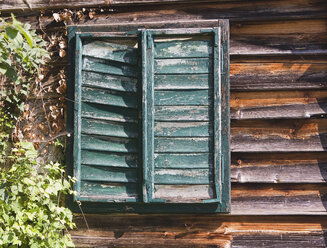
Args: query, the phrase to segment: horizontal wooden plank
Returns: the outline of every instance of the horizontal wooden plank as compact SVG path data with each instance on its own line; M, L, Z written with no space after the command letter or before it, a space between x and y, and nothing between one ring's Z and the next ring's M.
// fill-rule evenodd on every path
M125 183L129 182L134 184L137 180L137 170L134 168L120 168L114 167L116 168L112 168L105 166L81 165L81 173L80 180L84 181L101 182L108 182Z
M159 122L155 121L154 124L154 135L158 137L163 137L167 136L172 137L207 137L211 136L212 130L212 123L204 122Z
M101 40L87 41L83 42L82 56L83 54L89 57L93 57L98 58L111 60L136 65L138 62L138 53L137 49L130 45L126 45L126 43L131 43L137 44L137 40L130 40L121 39L119 40Z
M114 92L106 90L95 88L82 87L82 100L83 102L87 102L101 104L113 106L124 107L132 108L136 109L138 107L137 104L137 97L135 94L131 94L123 92Z
M165 185L155 184L154 186L155 190L154 197L156 199L163 199L167 202L181 203L182 202L186 203L197 202L199 203L204 201L205 200L214 198L213 186L207 185Z
M155 59L154 62L154 73L157 74L195 74L208 73L210 72L211 64L212 63L210 59L206 58L188 58L184 59Z
M326 39L327 34L324 32L313 34L309 34L303 33L299 36L298 34L244 34L238 35L237 33L233 33L230 42L230 55L233 56L237 55L244 56L251 56L255 55L260 56L293 55L325 55L327 52Z
M191 106L156 106L155 109L154 118L155 116L155 121L207 121L211 120L210 115L209 117L209 112L211 112L208 107L209 106L195 106L197 107Z
M293 118L305 118L318 117L326 114L327 106L327 91L323 90L317 91L296 91L282 91L278 92L274 91L254 92L232 92L230 96L231 116L232 119L264 119L268 118L270 119L274 118L279 119L284 118L288 119Z
M136 92L137 90L137 79L133 78L114 75L110 75L102 73L98 73L87 71L82 71L82 85L85 86L91 87L95 87L103 89L113 90L127 92Z
M231 90L251 90L288 89L292 90L294 89L309 88L316 89L314 88L322 89L326 89L327 69L327 63L313 63L281 62L277 63L272 61L267 63L259 62L231 63L230 68L230 72Z
M83 57L82 66L82 70L87 71L102 73L106 73L106 74L123 76L134 77L136 78L138 74L138 70L137 66L134 66L129 64L118 62L108 61L96 58L90 57Z
M174 105L178 106L189 105L206 105L210 104L210 101L212 101L212 93L207 90L190 90L186 91L180 90L178 91L155 91L154 94L154 104L157 105L173 106Z
M183 152L187 153L194 152L194 153L201 152L210 152L212 149L212 145L208 138L170 138L156 137L154 140L154 151L157 152L163 153L170 152L168 153L175 152Z
M117 167L136 168L138 165L138 158L136 154L114 154L111 152L93 151L85 150L81 150L81 163L87 165L95 165L102 166Z
M314 233L318 231L326 231L327 227L327 219L320 216L296 216L292 215L286 216L284 215L262 216L231 215L213 214L123 214L101 215L103 214L87 214L84 216L88 219L89 234L93 233L95 235L104 236L112 234L114 232L143 232L145 229L148 232L169 232L179 234L178 237L182 238L184 233L187 236L201 232L203 233L210 232L236 235L237 234L247 234L256 233L260 230L263 233L278 233L282 234L291 233L296 234ZM83 215L75 214L74 219L79 229L72 230L72 234L79 235L86 234L87 227ZM101 225L101 231L98 229Z
M97 135L109 136L118 137L133 138L137 138L138 134L138 129L137 124L133 123L116 123L100 120L98 120L82 118L82 133L86 134Z
M81 105L82 113L82 117L86 117L91 118L103 120L122 122L128 122L137 123L138 121L138 115L136 110L134 109L128 109L124 108L122 112L122 108L103 105L99 104L87 103L82 103Z
M81 181L81 193L80 197L82 201L105 201L110 202L115 201L136 200L138 196L137 191L137 185L134 183L115 183L99 182L85 181ZM83 202L82 205L83 207Z
M326 142L327 126L327 121L324 119L313 119L311 120L274 120L266 121L262 120L234 121L231 122L231 151L236 152L296 152L325 151L327 148Z
M207 89L212 88L212 79L210 74L193 74L195 75L189 74L191 75L175 74L170 75L165 74L161 74L159 75L154 75L154 89L157 90L173 90L182 89L180 90L187 89Z
M138 141L134 139L130 139L113 137L95 136L87 135L82 135L81 138L81 148L84 149L100 151L105 151L129 153L134 153L138 152L138 145L139 147Z
M325 196L327 193L327 185L311 184L292 184L294 185L282 184L232 184L232 209L230 213L240 215L302 215L300 214L309 215L327 215L326 206L327 202Z
M190 238L188 234L187 237L178 237L178 234L174 233L170 233L160 232L157 233L153 232L129 232L117 233L113 232L109 234L104 236L98 237L96 233L91 233L87 232L80 236L72 236L77 248L86 247L120 247L129 248L134 247L149 248L156 247L160 248L171 247L187 248L191 246L201 248L223 247L227 247L231 244L230 239L231 239L229 235L218 234L212 233L208 234L193 234Z
M111 12L105 8L103 15L111 13L111 19L118 21L128 20L131 16L131 11L136 12L132 16L137 20L150 20L154 21L161 20L170 20L172 21L184 19L197 19L200 17L207 19L216 19L220 18L233 19L274 19L287 18L291 19L298 18L306 18L311 17L326 16L324 12L325 3L320 1L313 2L308 0L296 1L298 0L284 1L278 0L270 1L266 0L258 2L254 0L243 2L236 1L219 2L210 0L205 3L202 1L171 0L167 1L112 1L109 3L104 0L89 1L81 0L66 2L59 0L54 1L51 5L44 0L32 0L28 5L21 0L0 4L3 11L10 11L15 10L20 12L23 10L29 10L29 6L34 9L79 8L91 6L109 6L118 10L114 12ZM134 4L143 4L142 8L135 8ZM126 7L118 8L119 5L127 5ZM174 4L175 3L185 3L183 4ZM173 4L173 6L167 3Z
M185 169L192 168L208 168L211 163L212 165L213 154L209 153L191 153L185 154L171 153L161 154L155 153L154 156L154 166L157 168L181 168Z
M210 171L208 168L200 169L170 169L166 168L162 169L156 168L154 171L154 183L156 184L171 185L179 185L178 187L182 188L183 185L190 185L207 184L212 183L212 176ZM174 197L173 194L172 197Z
M287 233L283 234L263 233L243 234L235 235L233 236L232 247L238 248L259 247L275 248L284 247L292 248L303 247L321 247L321 248L325 247L325 232L321 231L322 232L310 233L299 233L289 234Z
M88 221L89 228L87 228L82 215L75 216L78 228L71 232L74 240L76 244L91 245L87 240L94 240L95 244L101 244L101 240L105 240L103 244L120 247L130 247L127 242L136 243L138 247L157 247L157 243L161 247L190 247L190 245L198 247L211 247L204 245L211 241L211 246L230 247L231 243L222 243L220 242L231 240L232 244L238 247L271 247L275 248L280 247L298 247L297 244L304 244L303 247L312 247L307 241L311 240L315 247L325 247L324 236L326 229L326 220L320 216L239 216L186 214L136 215L93 215L85 214ZM171 243L171 239L174 239L175 244ZM280 246L273 246L278 243ZM241 246L245 244L248 246Z
M261 153L232 153L231 180L232 182L245 183L326 183L327 179L327 154L323 152L321 153Z
M173 38L167 41L165 40L160 42L160 40L156 39L154 41L155 58L171 58L204 57L209 57L212 53L212 41L209 40L213 37L207 37L208 40L199 40L195 37L190 37L192 38L176 39Z

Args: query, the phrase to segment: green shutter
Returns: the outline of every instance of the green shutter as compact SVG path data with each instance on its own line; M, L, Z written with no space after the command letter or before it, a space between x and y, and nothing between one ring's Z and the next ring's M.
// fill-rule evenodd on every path
M220 36L219 29L196 30L192 29L185 32L181 30L153 30L143 31L143 45L146 46L144 59L147 66L147 76L145 82L148 86L147 98L147 113L151 112L147 119L147 131L146 143L147 156L151 163L145 163L147 173L145 176L147 184L148 201L180 203L201 203L220 202L221 196L221 107L221 84L220 77L221 67L219 63L220 57Z
M75 78L74 117L74 158L73 167L74 175L77 179L75 200L83 202L84 212L92 211L103 212L123 211L138 212L185 212L228 212L230 201L229 160L229 139L228 22L219 21L217 28L161 29L142 29L126 32L108 33L109 29L105 25L93 33L89 26L71 28L70 41L75 38L75 56L74 60Z
M138 76L139 72L138 59L137 37L97 37L84 35L76 35L76 55L75 76L76 80L75 91L75 144L74 148L75 174L78 180L76 186L77 195L76 199L82 201L118 202L131 201L139 201L139 185L141 181L139 175L140 146L139 133Z

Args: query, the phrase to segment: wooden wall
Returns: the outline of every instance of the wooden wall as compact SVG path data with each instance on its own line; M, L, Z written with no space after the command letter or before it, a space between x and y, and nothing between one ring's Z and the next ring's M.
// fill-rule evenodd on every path
M232 161L231 170L232 192L232 210L230 215L153 215L119 214L102 216L98 215L86 215L87 226L82 216L75 216L79 227L71 232L78 247L263 247L327 247L327 241L327 97L327 2L323 0L307 0L191 1L122 0L102 1L66 1L28 0L29 6L22 0L14 0L0 4L0 8L8 10L1 13L8 16L8 11L14 9L21 21L28 21L42 33L63 37L60 42L66 43L65 25L71 23L95 24L100 23L122 23L155 22L225 18L230 19L231 25L230 33L231 120L231 143ZM60 69L66 71L66 58L54 50L54 58L48 79L50 84L57 84L55 76ZM51 97L52 101L60 101L60 94ZM62 6L69 8L63 11ZM42 10L53 7L53 10Z

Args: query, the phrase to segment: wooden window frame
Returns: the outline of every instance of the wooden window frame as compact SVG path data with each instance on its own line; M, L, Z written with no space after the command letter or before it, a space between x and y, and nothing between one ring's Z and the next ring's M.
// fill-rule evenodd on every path
M159 34L169 35L182 28L187 30L188 34L203 32L213 33L216 45L214 49L219 57L214 55L214 81L219 80L218 84L214 83L214 140L219 142L214 142L214 168L215 198L199 203L165 203L161 199L152 199L151 181L149 185L143 184L143 202L122 202L118 203L110 202L83 202L82 206L83 212L90 213L137 212L142 213L210 213L217 212L226 213L230 212L230 153L229 149L230 143L229 96L229 56L228 52L229 40L229 24L228 20L222 20L210 21L212 20L195 23L189 21L176 23L149 23L127 24L80 26L68 26L68 54L69 62L67 98L67 129L70 133L79 132L79 128L74 125L74 120L81 114L78 109L74 111L74 93L80 91L81 83L74 80L80 80L79 76L80 71L76 54L79 53L79 48L81 45L81 41L80 37L94 36L101 37L108 36L108 30L112 33L128 32L132 33L136 30L141 33L141 39L147 39L142 42L142 75L146 81L152 79L148 76L147 69L147 50L148 37ZM77 139L78 135L71 135L67 141L67 173L74 176L74 161L78 159L79 154L75 153L73 158L74 145L76 150L80 149L80 142L74 142L74 138ZM150 118L143 116L142 120L143 140L143 173L144 178L151 171L146 160L149 158L146 154L149 148L146 140L150 140L148 132L149 127L147 122ZM73 197L69 197L66 204L75 212L81 212L81 207ZM142 114L145 115L152 112L146 110L153 107L151 101L145 101L142 107ZM148 84L143 84L142 97L146 98L153 99L147 88Z

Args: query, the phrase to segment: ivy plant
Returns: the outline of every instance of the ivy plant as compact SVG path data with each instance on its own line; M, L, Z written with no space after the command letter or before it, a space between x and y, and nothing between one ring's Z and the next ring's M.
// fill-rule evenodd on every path
M63 247L72 247L73 243L67 229L74 227L72 211L60 205L62 196L75 193L71 190L71 184L75 181L71 178L65 179L64 170L59 163L51 163L47 165L41 165L37 163L37 153L32 142L22 141L12 135L18 118L24 109L24 103L29 91L30 86L35 83L39 73L39 66L45 64L45 60L49 58L49 54L45 49L46 43L36 32L30 29L30 25L19 23L12 14L12 22L0 21L0 69L1 81L6 83L0 95L0 247L21 248L30 247L34 248Z

